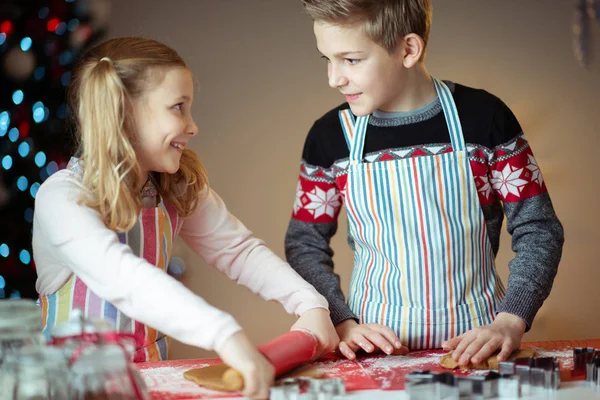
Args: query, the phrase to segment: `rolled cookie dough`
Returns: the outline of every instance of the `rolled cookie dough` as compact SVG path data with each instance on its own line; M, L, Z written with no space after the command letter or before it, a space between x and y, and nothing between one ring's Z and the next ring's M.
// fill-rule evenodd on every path
M231 392L232 390L227 386L223 380L223 374L230 368L224 364L220 364L218 365L213 365L201 368L193 369L184 372L184 378L194 382L201 386L214 390L226 392ZM305 365L291 371L277 378L282 379L298 377L321 378L324 374L310 365Z
M495 370L499 369L499 363L497 357L499 351L482 362L476 364L470 363L465 367L462 368L466 369ZM509 356L508 360L513 360L519 358L524 358L531 357L535 356L535 349L517 349ZM452 360L452 352L449 352L442 357L440 361L440 365L445 368L450 369L454 369L459 368L458 361Z

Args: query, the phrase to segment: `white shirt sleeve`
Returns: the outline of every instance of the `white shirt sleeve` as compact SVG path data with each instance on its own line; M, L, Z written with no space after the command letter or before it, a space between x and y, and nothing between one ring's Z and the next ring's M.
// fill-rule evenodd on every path
M116 233L107 228L96 211L85 206L77 204L82 189L79 180L69 171L59 171L42 184L36 196L33 233L34 256L39 277L36 286L41 295L52 294L62 286L71 272L80 278L93 292L128 316L163 332L184 343L212 350L218 350L225 340L241 329L232 316L215 308L160 269L134 254L129 246L120 243ZM63 282L55 280L58 275Z
M194 214L184 220L180 233L183 240L200 256L209 264L214 266L230 278L245 286L266 300L274 300L282 304L287 312L299 316L309 309L322 308L328 309L328 304L325 298L318 293L314 287L301 278L289 265L267 248L263 241L256 238L239 220L229 213L222 199L213 190L209 190L200 201L197 209Z

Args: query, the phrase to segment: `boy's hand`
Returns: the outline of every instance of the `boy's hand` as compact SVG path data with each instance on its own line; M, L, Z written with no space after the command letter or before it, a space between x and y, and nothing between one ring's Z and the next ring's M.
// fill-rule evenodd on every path
M319 342L319 348L317 352L316 358L324 354L329 353L335 350L339 342L339 338L331 321L328 309L316 308L304 312L290 330L307 330L313 333L317 338Z
M356 359L356 352L361 349L368 353L380 350L388 354L396 353L397 354L407 354L408 348L404 347L395 333L392 329L386 326L374 323L358 324L354 319L348 319L337 325L336 330L340 339L339 350L342 355L351 360Z
M237 370L241 373L244 379L244 385L243 394L254 399L269 399L270 387L274 383L275 372L275 368L257 349L250 341L244 333L240 331L228 338L218 353L224 363Z
M475 364L483 361L493 354L499 349L501 349L497 357L499 361L505 361L515 349L519 348L524 333L526 328L526 323L519 317L515 315L501 312L491 324L484 326L475 328L457 337L451 339L442 344L443 349L453 350L452 358L459 362L460 366L464 367L470 362Z

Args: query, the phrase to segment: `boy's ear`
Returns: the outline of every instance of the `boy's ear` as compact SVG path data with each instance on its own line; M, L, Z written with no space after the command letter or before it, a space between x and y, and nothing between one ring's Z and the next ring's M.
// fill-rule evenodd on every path
M401 44L403 48L402 50L403 58L402 62L405 68L411 68L421 60L425 49L424 41L418 34L410 33L404 37Z

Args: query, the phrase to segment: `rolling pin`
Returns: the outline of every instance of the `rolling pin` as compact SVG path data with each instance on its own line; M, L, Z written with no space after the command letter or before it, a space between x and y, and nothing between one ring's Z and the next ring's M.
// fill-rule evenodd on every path
M275 368L275 376L277 377L299 366L312 360L316 354L318 347L318 341L315 335L308 331L302 330L295 330L286 333L258 347L259 350ZM234 391L242 391L245 385L243 375L234 368L229 368L222 376L222 381L229 390Z

